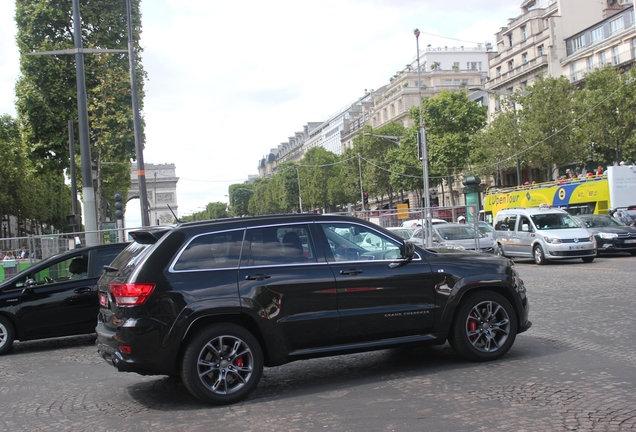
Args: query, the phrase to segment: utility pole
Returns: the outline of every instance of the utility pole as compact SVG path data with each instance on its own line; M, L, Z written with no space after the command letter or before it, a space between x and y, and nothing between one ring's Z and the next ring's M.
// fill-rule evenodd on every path
M90 148L87 101L84 65L84 54L115 52L127 52L127 50L113 49L86 49L82 48L81 29L81 23L79 5L79 0L72 0L73 14L74 44L74 49L70 49L27 53L24 55L63 55L74 54L76 63L77 100L78 110L79 135L81 156L82 188L82 197L84 208L85 241L87 246L91 246L99 244L95 195L92 178L92 164Z

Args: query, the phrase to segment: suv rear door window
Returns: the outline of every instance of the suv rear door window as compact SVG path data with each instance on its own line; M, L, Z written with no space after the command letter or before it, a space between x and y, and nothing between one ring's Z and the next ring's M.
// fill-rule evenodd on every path
M234 268L238 267L244 230L237 230L200 235L194 238L181 253L174 266L174 271L195 270L205 270L227 268Z
M247 265L258 266L284 264L296 264L301 263L316 262L316 255L309 235L309 231L306 225L284 225L280 226L252 228L248 230L246 235L245 246Z

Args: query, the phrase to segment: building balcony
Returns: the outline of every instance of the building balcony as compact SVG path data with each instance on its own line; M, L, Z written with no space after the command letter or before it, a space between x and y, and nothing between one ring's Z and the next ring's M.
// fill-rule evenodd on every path
M516 67L512 71L507 71L499 76L491 77L487 84L487 88L492 89L503 86L516 79L527 74L545 69L548 67L548 55L541 55L531 60Z

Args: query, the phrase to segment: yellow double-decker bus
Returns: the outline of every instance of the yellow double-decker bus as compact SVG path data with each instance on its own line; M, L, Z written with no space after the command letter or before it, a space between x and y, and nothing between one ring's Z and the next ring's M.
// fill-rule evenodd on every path
M609 209L610 197L609 182L606 176L601 177L592 177L579 181L575 180L563 182L551 182L505 188L496 188L492 187L487 190L484 199L484 220L490 223L501 209L538 207L542 204L557 208L562 208L572 214L607 214Z

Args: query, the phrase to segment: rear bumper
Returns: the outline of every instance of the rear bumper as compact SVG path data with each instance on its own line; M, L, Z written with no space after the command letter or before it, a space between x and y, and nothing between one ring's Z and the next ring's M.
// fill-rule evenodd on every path
M104 361L114 367L121 372L132 372L144 375L170 375L175 373L175 365L176 353L171 354L171 350L159 343L159 330L141 326L137 327L119 328L115 331L108 329L102 322L98 322L96 329L97 336L96 343L98 353Z

